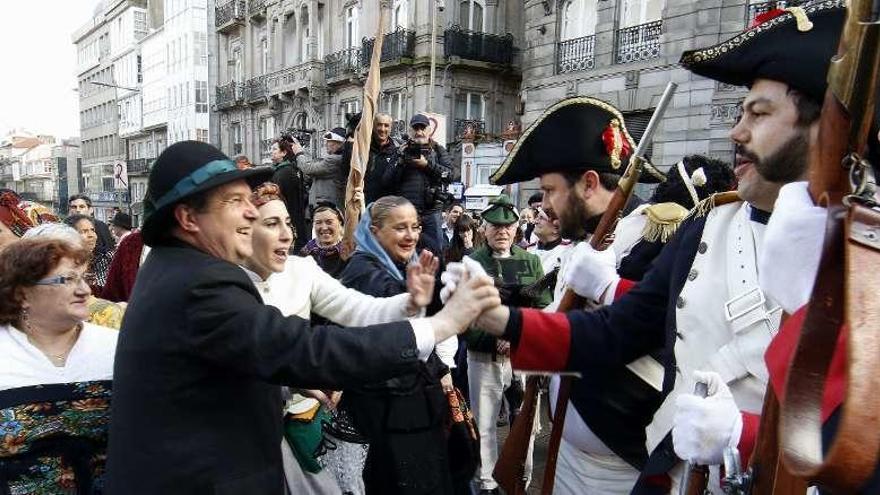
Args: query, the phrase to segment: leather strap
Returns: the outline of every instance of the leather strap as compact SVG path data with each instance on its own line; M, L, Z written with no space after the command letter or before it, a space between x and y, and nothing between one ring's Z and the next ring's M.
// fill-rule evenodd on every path
M819 483L835 492L846 493L858 490L874 471L880 451L880 328L880 272L877 268L880 257L880 213L859 205L853 205L848 211L840 206L829 208L829 218L819 270L799 342L792 361L781 411L781 452L787 467L794 475ZM849 325L847 390L838 431L826 457L822 453L822 408L825 380L840 330L844 322Z

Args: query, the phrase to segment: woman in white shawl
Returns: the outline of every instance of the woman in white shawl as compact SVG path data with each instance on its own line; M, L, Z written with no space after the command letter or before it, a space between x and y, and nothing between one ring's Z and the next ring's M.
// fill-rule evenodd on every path
M295 237L290 216L282 200L278 185L266 183L255 189L252 199L261 214L253 229L253 254L244 267L258 289L265 303L276 307L285 315L296 315L305 319L315 314L342 326L360 326L401 320L422 315L424 307L432 300L437 261L429 256L410 266L407 271L408 293L386 298L376 298L345 287L320 269L312 258L288 255ZM363 493L361 470L366 454L364 446L339 441L336 451L330 451L327 457L344 457L344 462L334 463L336 480L325 470L315 474L302 471L285 441L282 446L285 462L285 472L291 493L304 494ZM311 410L320 402L329 409L334 409L340 394L328 391L301 391L305 395L293 394L286 411L296 414ZM441 343L450 348L453 356L457 345L454 338ZM340 473L336 464L346 464L346 472Z

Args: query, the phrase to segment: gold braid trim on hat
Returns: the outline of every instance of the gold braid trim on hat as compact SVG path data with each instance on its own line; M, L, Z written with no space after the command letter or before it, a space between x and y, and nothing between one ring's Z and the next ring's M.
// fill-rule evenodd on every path
M724 42L714 46L694 51L684 54L680 63L686 68L719 57L736 48L750 41L763 32L773 29L777 26L789 22L794 18L797 23L797 15L789 9L785 9L789 15L781 15L751 28ZM803 7L798 8L806 18L810 14L846 6L846 0L828 0Z
M581 96L563 99L546 109L542 115L528 127L516 142L514 146L500 166L490 177L490 181L493 185L496 179L504 174L517 154L520 148L534 130L538 127L540 123L559 109L570 105L579 104L591 105L607 111L613 115L620 123L620 129L625 139L629 140L631 149L636 149L633 139L627 130L625 124L623 117L619 110L613 106L601 100L590 97Z
M613 143L612 151L610 156L612 168L616 170L621 166L621 152L623 145L619 130L621 126L621 122L617 119L611 119L610 125L612 129Z
M802 7L789 7L784 9L783 9L793 15L795 19L797 24L797 28L799 32L806 32L811 31L814 25L809 19L805 11Z

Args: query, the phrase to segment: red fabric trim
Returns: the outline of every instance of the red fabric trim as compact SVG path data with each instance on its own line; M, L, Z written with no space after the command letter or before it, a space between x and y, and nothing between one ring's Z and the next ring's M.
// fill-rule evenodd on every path
M743 427L738 445L738 449L740 454L742 466L748 466L751 455L753 454L756 443L761 417L759 414L754 414L742 412Z
M791 361L799 339L806 314L807 306L804 306L788 318L769 346L765 354L765 361L770 377L770 381L780 402L784 403L784 387ZM839 334L834 353L831 361L823 395L822 420L826 421L837 408L842 404L845 392L846 380L846 342L848 334L848 329L845 325Z
M638 283L632 280L620 278L615 289L614 298L615 301L620 298L624 295Z
M117 248L109 268L106 283L101 292L99 297L115 302L127 302L130 297L140 265L140 259L144 244L140 231L134 231L124 238Z
M533 309L521 309L522 320L521 333L518 345L512 350L511 361L514 368L525 370L546 371L558 371L565 370L569 359L571 342L571 330L569 321L564 313L549 313Z

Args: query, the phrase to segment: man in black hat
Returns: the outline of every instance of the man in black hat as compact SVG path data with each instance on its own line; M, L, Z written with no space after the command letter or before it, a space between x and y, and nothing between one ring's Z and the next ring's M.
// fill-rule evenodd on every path
M110 230L118 246L121 241L132 232L132 220L130 215L122 212L117 212L111 220L110 225Z
M417 114L410 120L411 132L409 140L400 150L398 160L386 170L383 182L391 187L391 193L408 199L416 208L419 214L422 230L420 246L438 255L442 252L444 245L440 214L446 195L446 187L449 183L452 165L451 160L444 147L430 138L428 129L430 124L429 120L424 114Z
M459 332L484 308L498 303L498 295L488 278L471 280L465 298L453 298L435 317L355 329L310 326L307 320L283 316L276 308L264 305L253 283L238 265L252 254L251 231L259 213L250 201L251 185L266 180L272 172L262 167L242 170L212 145L188 140L168 147L158 158L149 178L143 233L144 242L153 248L137 277L116 351L107 492L133 494L204 493L283 494L284 484L281 459L282 419L281 385L305 388L339 390L353 385L374 382L418 369L418 361L428 357L435 343Z
M668 394L646 429L649 456L634 492L660 489L671 482L675 491L683 465L673 450L672 428L676 414L697 418L712 418L719 427L716 431L735 443L758 424L753 417L739 412L759 413L768 379L762 355L779 324L782 309L764 294L757 282L757 257L764 228L781 185L805 178L806 158L814 145L828 65L836 47L844 12L843 3L830 1L778 12L742 34L715 47L686 53L681 61L688 70L725 82L750 86L742 119L730 133L737 146L738 197L718 195L702 203L665 247L641 282L612 304L592 313L577 311L561 315L547 315L528 310L494 310L480 325L513 341L513 365L528 369L579 369L587 380L595 380L607 370L659 349L665 353L663 392ZM599 298L616 288L583 283L592 274L600 256L586 251L568 283L588 297ZM702 448L704 438L687 438L689 432L705 433L706 429L676 427L675 445L695 447L685 457L714 465L720 462L721 451ZM690 395L697 381L712 381L710 398L702 399Z

